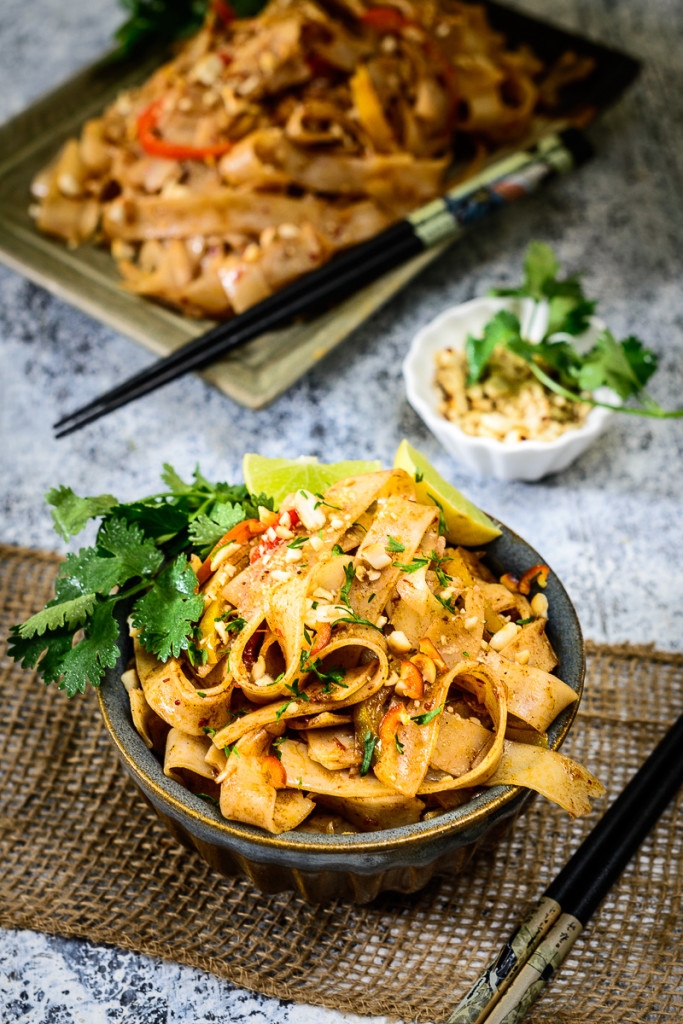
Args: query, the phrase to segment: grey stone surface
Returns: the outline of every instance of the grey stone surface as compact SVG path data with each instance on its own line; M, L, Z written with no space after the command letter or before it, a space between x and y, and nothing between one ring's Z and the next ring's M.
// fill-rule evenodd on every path
M479 228L266 411L245 412L195 377L187 378L59 443L52 441L50 425L60 415L146 364L150 356L129 340L100 325L14 274L0 267L1 504L1 540L37 546L58 546L41 495L61 481L82 492L112 491L127 498L154 490L163 460L187 473L198 460L205 474L236 479L245 449L272 455L316 454L323 459L381 457L387 464L404 434L475 501L530 540L561 576L575 602L587 637L612 642L654 643L663 648L683 650L682 500L683 438L680 421L657 422L617 416L602 439L568 471L531 486L471 478L449 459L406 403L399 367L413 333L442 309L516 277L526 241L536 237L554 244L568 269L585 271L589 293L600 297L600 312L617 334L636 333L660 354L661 366L651 391L666 406L680 405L683 392L683 297L681 286L683 164L680 43L683 11L675 0L557 0L551 14L555 20L633 52L645 61L645 71L625 99L589 132L599 151L589 167ZM256 997L200 972L85 943L20 932L0 935L0 1020L5 1024L212 1021L290 1024L351 1020L340 1015ZM113 1L3 0L0 16L0 120L9 116L100 52L121 16ZM543 0L525 0L525 9L548 16Z

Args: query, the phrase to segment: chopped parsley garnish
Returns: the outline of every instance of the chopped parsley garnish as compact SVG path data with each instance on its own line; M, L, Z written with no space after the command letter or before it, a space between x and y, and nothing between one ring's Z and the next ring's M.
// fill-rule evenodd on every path
M216 735L216 730L208 726L203 726L202 728L202 732L207 735L212 737Z
M310 538L306 535L302 535L295 538L287 544L287 548L294 549L298 549L302 547Z
M335 543L332 549L332 554L337 555L343 555L344 553L340 545Z
M346 673L344 669L339 666L332 666L328 669L323 669L321 659L317 659L308 667L317 677L323 683L322 692L326 693L330 693L333 686L344 688L348 688L348 685L343 682Z
M470 656L468 652L466 651L462 651L461 654L463 658L468 659Z
M404 754L404 744L399 740L397 732L394 736L396 748L399 754Z
M273 749L275 755L280 762L283 759L279 748L284 741L285 741L285 737L279 737L273 741L271 745Z
M447 535L447 525L442 504L430 493L428 496L439 509L439 534L443 536Z
M377 737L372 735L371 731L367 731L364 738L363 743L364 747L363 758L360 770L360 775L363 776L367 775L371 764L372 757L377 741Z
M536 617L532 616L527 618L518 620L516 625L523 626L529 624L535 621L535 618Z
M213 796L202 792L197 794L200 798L210 803L217 808L221 807L220 806L219 801Z
M207 696L205 692L200 691L196 691L198 696L203 699Z
M290 699L281 705L276 714L276 721L280 722L279 721L281 717L289 707L294 701Z
M444 705L442 705L428 712L411 717L411 721L413 721L420 726L428 724L444 710Z
M305 692L301 692L299 688L299 678L293 680L292 684L285 684L285 689L292 693L294 698L301 699L309 703L311 699Z
M455 603L455 598L451 597L446 599L440 596L435 594L436 600L451 614L455 614L456 610Z
M236 748L236 743L233 743L232 746L226 745L223 749L226 756L228 760L233 752L237 758L241 758L240 752Z
M412 562L408 564L397 562L392 562L393 566L398 568L402 571L408 573L412 573L430 564L430 558L415 557Z
M422 471L416 470L414 474L414 478L416 483L418 483L422 482L424 478L424 474Z
M344 567L345 581L340 590L340 598L344 604L349 605L349 595L350 589L355 577L355 571L352 563L348 562Z
M319 492L315 492L315 497L319 499L314 505L314 509L316 509L321 505L325 506L338 511L342 511L344 510L340 507L332 504L326 501L323 494Z
M386 546L386 550L391 552L395 552L399 553L405 551L405 545L392 536L388 534L388 542Z
M228 633L239 632L247 626L247 620L237 614L235 610L231 609L221 616L214 619L214 621L223 623L225 628Z

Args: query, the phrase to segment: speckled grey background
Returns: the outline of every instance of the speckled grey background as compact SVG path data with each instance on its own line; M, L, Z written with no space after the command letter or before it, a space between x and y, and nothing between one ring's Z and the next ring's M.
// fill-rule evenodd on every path
M150 356L134 343L91 320L15 274L0 268L2 540L42 547L57 546L41 496L50 486L63 482L82 492L112 491L124 498L154 490L163 460L188 473L198 460L207 475L236 478L245 449L272 455L315 454L326 460L369 456L389 461L404 434L468 495L534 543L561 576L575 602L587 637L614 642L653 642L662 648L683 649L682 501L683 433L681 422L615 418L604 437L571 469L536 485L506 484L467 476L444 453L406 403L399 369L412 334L446 306L472 297L490 285L515 279L526 242L536 237L554 244L568 270L585 270L590 293L601 297L600 312L617 334L637 333L661 355L661 368L651 390L664 406L683 402L683 296L680 289L683 248L683 84L680 59L683 7L674 0L555 0L553 19L641 56L647 69L625 99L590 133L599 150L592 165L479 228L266 411L248 413L192 376L56 444L49 427L56 418L147 363ZM226 1022L328 1024L352 1018L253 996L203 973L110 949L23 932L0 933L0 1021L5 1024ZM121 16L113 0L3 0L0 9L0 119L10 116L101 51ZM543 0L525 0L523 7L539 15L549 14Z

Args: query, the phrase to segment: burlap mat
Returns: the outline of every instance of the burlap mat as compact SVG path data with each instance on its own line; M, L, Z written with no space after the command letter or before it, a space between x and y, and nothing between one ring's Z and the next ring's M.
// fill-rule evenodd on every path
M198 967L263 994L363 1013L386 1014L413 1021L443 1021L527 905L538 896L605 808L574 824L558 809L540 798L502 841L483 850L461 876L436 880L415 896L387 895L361 909L340 904L312 907L290 893L264 897L246 881L222 879L174 842L120 768L99 718L94 696L70 701L9 662L3 650L0 749L0 923L115 945ZM683 1017L683 920L681 913L683 834L678 795L603 905L559 975L527 1018L531 1023L682 1021ZM639 650L592 647L589 654L586 688L579 719L564 750L590 765L615 797L683 706L683 657ZM0 546L0 634L38 608L49 596L58 561L54 556Z

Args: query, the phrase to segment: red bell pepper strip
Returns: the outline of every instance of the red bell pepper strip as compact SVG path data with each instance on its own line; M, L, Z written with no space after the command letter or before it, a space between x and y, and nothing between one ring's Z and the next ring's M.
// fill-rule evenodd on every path
M231 23L236 20L237 16L235 11L231 4L225 0L213 0L212 7L213 10L216 14L226 25Z
M388 746L393 743L399 727L403 723L405 715L405 709L401 703L396 703L391 706L382 719L379 728L379 738L383 746Z
M424 694L424 680L419 670L416 665L409 661L401 661L400 674L400 680L403 685L404 691L407 696L412 699L421 699Z
M500 578L500 582L513 591L527 596L530 592L531 586L535 581L542 589L546 588L549 572L549 566L542 564L537 564L526 570L523 575L519 579L510 573L506 573Z
M313 658L322 650L327 646L331 638L331 623L322 623L318 627L314 641L307 656L307 661L309 665Z
M155 132L163 107L163 97L152 103L139 114L137 120L137 130L138 140L143 150L149 155L168 159L181 160L201 160L212 157L218 157L229 151L232 147L232 141L213 145L199 146L169 142L159 137Z

